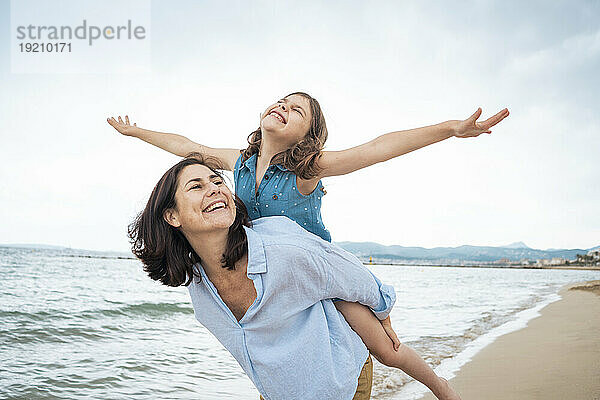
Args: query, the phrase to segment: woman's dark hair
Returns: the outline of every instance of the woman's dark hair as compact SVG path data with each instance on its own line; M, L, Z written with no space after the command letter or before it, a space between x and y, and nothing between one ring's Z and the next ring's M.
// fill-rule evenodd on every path
M275 155L271 162L275 164L280 164L303 179L309 179L317 176L321 169L318 164L318 159L324 146L328 136L325 120L320 106L317 100L304 92L295 92L284 97L299 95L305 98L309 101L311 112L311 123L308 131L303 139L288 149ZM242 162L248 159L254 154L259 152L261 144L262 136L261 128L259 127L248 136L249 147L242 151Z
M182 160L166 171L155 186L145 207L128 227L128 234L132 247L132 252L144 265L144 269L153 280L158 280L165 285L172 286L189 285L194 276L200 278L199 274L194 270L193 265L201 261L179 228L172 227L163 217L165 210L176 207L175 196L180 173L187 166L197 164L205 166L218 175L223 176L218 170L223 169L218 160L198 153L190 153ZM226 249L222 257L223 268L231 270L235 269L235 263L247 253L247 238L243 226L250 226L247 210L242 201L234 195L236 210L236 217L228 232Z

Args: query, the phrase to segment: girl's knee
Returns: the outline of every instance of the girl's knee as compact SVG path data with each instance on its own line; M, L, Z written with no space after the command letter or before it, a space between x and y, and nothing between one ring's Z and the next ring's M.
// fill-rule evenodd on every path
M394 351L393 346L389 346L389 348L382 349L378 349L370 350L372 355L381 363L389 367L394 367L398 368L402 363L402 354L401 352L403 344L400 344L399 351Z

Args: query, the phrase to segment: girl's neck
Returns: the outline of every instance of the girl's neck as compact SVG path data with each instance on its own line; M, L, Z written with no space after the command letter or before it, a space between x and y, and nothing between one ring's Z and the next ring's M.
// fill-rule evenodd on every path
M265 162L269 164L275 155L288 149L287 145L275 143L267 141L263 137L259 151L258 156L261 162Z

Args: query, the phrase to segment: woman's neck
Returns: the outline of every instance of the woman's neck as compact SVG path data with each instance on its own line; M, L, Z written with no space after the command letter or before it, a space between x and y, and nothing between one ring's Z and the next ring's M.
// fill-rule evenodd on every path
M201 260L202 267L210 280L215 285L224 280L230 281L235 276L245 276L248 258L247 252L240 260L236 261L234 270L223 268L222 257L226 250L228 233L228 229L210 233L200 236L189 237L188 241Z
M227 241L228 229L215 231L200 235L188 235L186 236L191 246L202 261L202 267L209 276L214 276L226 271L222 266L222 257L226 249Z

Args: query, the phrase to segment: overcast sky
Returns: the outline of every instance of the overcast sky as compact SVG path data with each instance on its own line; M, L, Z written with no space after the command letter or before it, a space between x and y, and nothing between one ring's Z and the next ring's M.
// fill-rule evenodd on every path
M259 112L289 92L303 90L319 99L330 131L326 149L337 150L357 145L384 133L466 118L482 106L482 120L507 107L511 115L492 130L493 134L467 139L452 138L347 176L326 178L322 214L334 241L369 241L407 246L505 245L519 240L534 248L588 248L600 244L600 73L600 3L596 1L513 1L446 2L442 1L335 2L259 1L152 1L148 31L151 51L149 73L11 74L10 53L10 1L0 0L0 136L0 243L40 243L101 250L129 250L125 228L145 204L156 181L179 158L133 138L122 137L106 123L106 117L126 114L141 127L179 133L205 145L244 148L247 135L258 126ZM115 20L135 19L135 11L114 9ZM94 16L73 14L73 25ZM122 58L117 51L110 60L118 66Z

